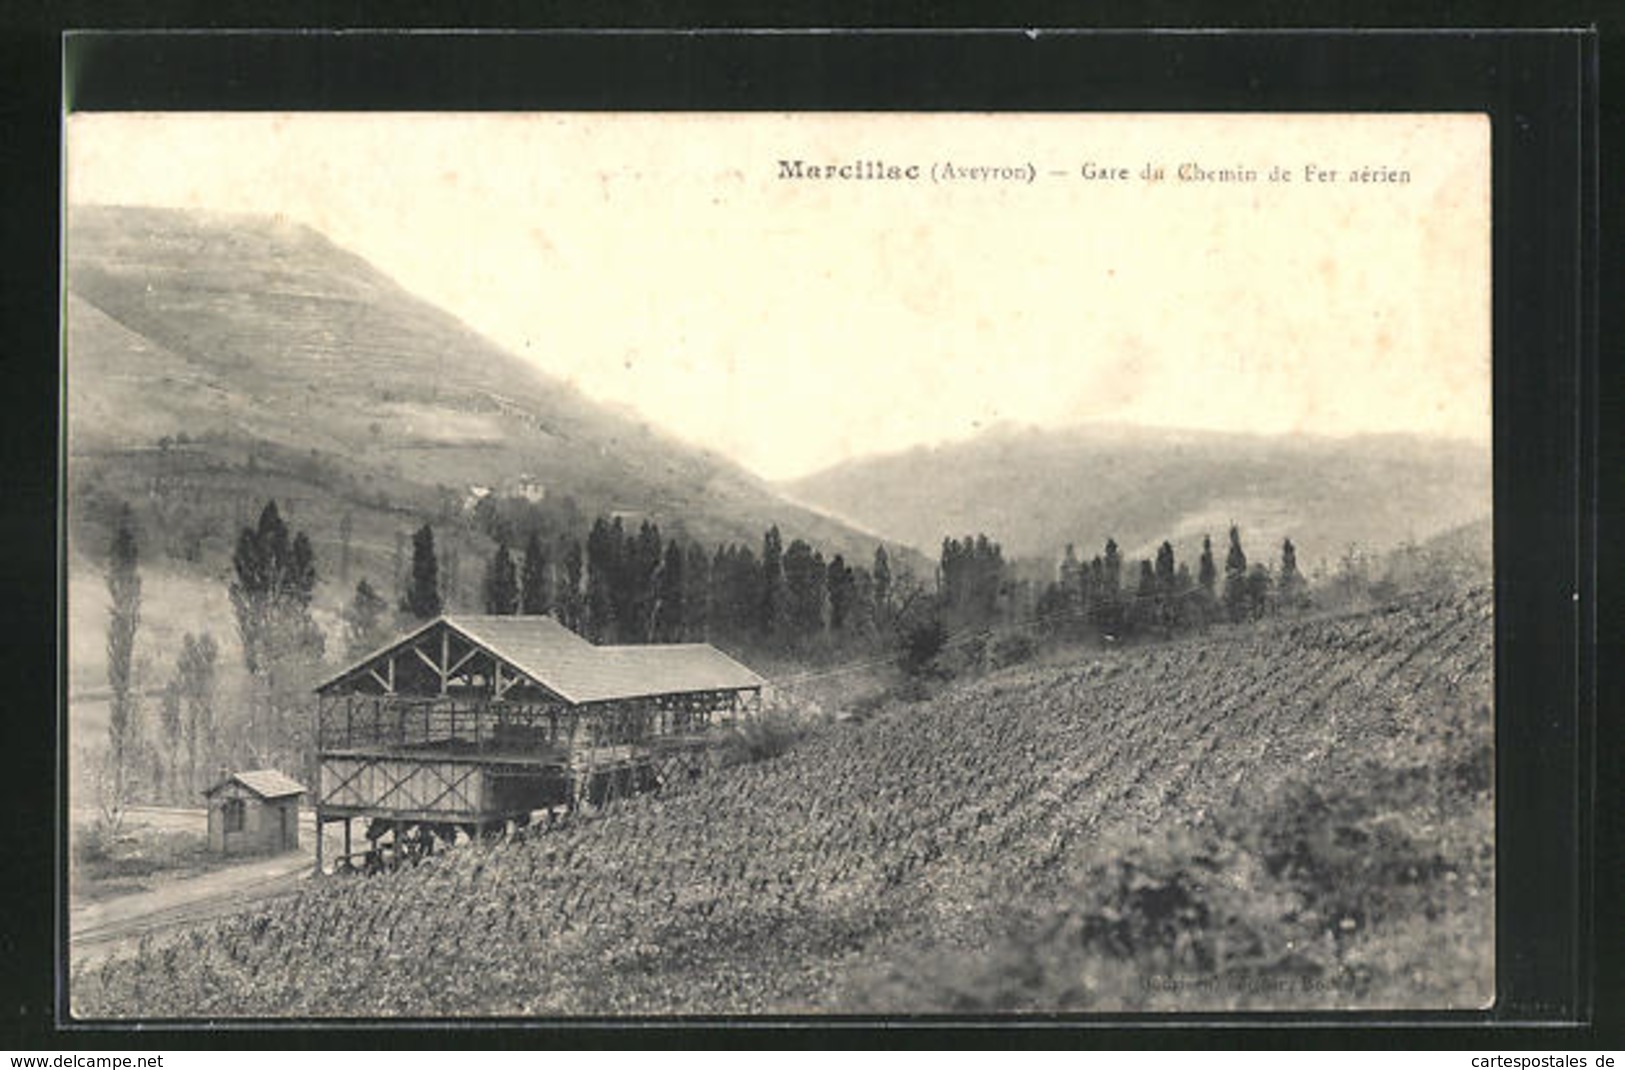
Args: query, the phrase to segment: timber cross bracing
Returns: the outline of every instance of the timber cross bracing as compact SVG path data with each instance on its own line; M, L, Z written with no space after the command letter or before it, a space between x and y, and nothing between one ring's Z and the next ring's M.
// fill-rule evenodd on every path
M759 708L764 679L710 645L595 646L546 616L443 616L360 660L317 688L317 851L320 866L323 824L343 820L347 846L351 817L372 817L372 829L394 824L396 848L413 828L480 830L528 821L532 812L581 802L695 773L714 757L713 730Z

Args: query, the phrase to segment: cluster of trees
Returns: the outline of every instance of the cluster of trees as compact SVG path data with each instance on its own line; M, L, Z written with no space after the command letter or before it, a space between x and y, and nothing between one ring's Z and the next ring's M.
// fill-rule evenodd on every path
M1351 544L1333 563L1321 562L1316 587L1317 602L1329 608L1357 608L1387 602L1403 592L1445 592L1488 580L1494 574L1488 529L1478 532L1457 532L1455 540L1445 539L1422 545L1408 539L1386 554L1375 554Z
M1074 545L1067 545L1057 580L1048 583L1035 600L1030 599L1029 583L1004 561L999 545L983 535L943 541L934 595L922 601L896 631L900 666L913 675L955 670L958 661L1004 663L1030 654L1035 636L1047 635L1077 640L1134 636L1167 638L1180 631L1202 629L1216 621L1248 622L1281 610L1298 610L1309 606L1307 582L1297 568L1295 548L1289 538L1282 543L1280 567L1274 572L1260 563L1249 564L1235 525L1221 574L1210 539L1205 537L1195 575L1187 564L1178 562L1171 541L1161 543L1153 557L1128 567L1115 540L1108 538L1102 552L1086 562L1079 559ZM946 657L952 647L964 650Z
M256 526L241 530L232 559L233 571L229 593L250 683L244 741L256 766L290 766L305 753L309 730L305 714L309 690L319 672L325 650L325 638L310 611L317 581L314 553L309 539L302 531L291 534L273 500L262 511Z
M795 652L871 638L891 625L899 589L885 547L877 547L870 565L851 565L838 553L826 560L821 551L799 537L786 545L776 524L764 532L759 553L750 546L727 542L710 551L695 541L664 537L657 523L644 519L634 531L619 517L597 517L584 543L569 537L554 543L552 554L533 530L518 561L503 539L484 568L484 611L495 614L554 613L562 623L596 642L630 644L719 640L737 647ZM432 571L432 533L425 527L414 540L414 582L425 569ZM408 607L413 616L424 620L440 610L427 603Z
M214 760L221 747L221 727L216 716L216 693L219 651L215 639L206 631L199 635L185 633L172 673L163 690L161 700L161 737L163 745L154 756L153 769L154 786L158 797L181 798L192 805L215 772Z
M1218 619L1236 622L1255 620L1281 609L1298 610L1308 606L1308 585L1297 566L1295 549L1289 537L1282 542L1279 570L1275 573L1261 563L1249 564L1237 526L1231 525L1221 584L1210 537L1205 536L1195 576L1186 564L1177 562L1171 541L1163 541L1153 559L1141 559L1133 576L1125 577L1121 551L1113 539L1107 539L1103 552L1086 563L1078 559L1073 545L1067 545L1056 583L1052 583L1039 599L1038 618L1062 632L1090 632L1113 637L1131 634L1170 635L1178 631L1204 628Z
M962 540L947 537L942 543L938 572L938 599L945 626L951 629L986 625L1008 611L1006 604L1013 587L1007 576L1001 547L982 533L973 538L968 536Z
M943 540L934 590L922 585L878 545L870 562L856 564L768 527L758 547L728 542L710 550L691 540L667 537L648 519L632 529L619 517L597 517L583 540L545 534L492 504L488 521L524 539L518 554L503 537L484 567L482 590L486 613L551 615L598 643L718 642L743 652L822 656L883 647L896 650L905 668L922 669L957 637L1018 623L1061 634L1165 635L1220 619L1241 621L1308 604L1292 541L1284 541L1277 571L1249 562L1233 525L1222 575L1207 538L1194 577L1167 542L1129 574L1115 540L1087 563L1069 545L1055 580L1032 605L1030 583L1016 578L999 545L984 534ZM143 742L134 653L142 593L135 530L128 506L119 511L108 559L108 673L111 701L104 811L113 817L130 796L136 768L149 762L152 796L193 799L220 760L310 772L309 691L325 670L326 639L311 610L319 575L310 538L288 528L274 501L237 537L228 588L248 686L243 716L223 725L216 714L220 647L207 632L185 635L162 693L157 729ZM400 630L443 612L444 572L430 524L412 534L410 567L400 567L398 599L390 600L363 576L341 614L345 655L354 659L376 648ZM347 537L341 541L341 570L350 566Z
M312 545L305 533L290 531L273 501L264 507L255 525L241 529L234 551L228 590L248 683L240 717L228 723L219 716L220 647L209 631L184 634L169 675L159 692L158 718L151 727L145 723L134 655L141 608L140 556L133 513L126 504L118 511L109 550L106 579L111 600L108 627L109 733L106 750L95 771L103 822L116 829L131 798L194 803L222 763L310 771L309 690L322 671L327 642L311 611L318 578Z
M170 676L160 692L159 719L154 727L146 723L138 677L144 674L135 653L141 618L142 588L137 532L132 510L125 504L118 509L114 522L105 578L110 599L107 632L107 675L109 687L108 737L105 753L91 768L103 828L116 833L132 798L193 803L206 783L222 745L217 711L218 647L210 633L185 633Z

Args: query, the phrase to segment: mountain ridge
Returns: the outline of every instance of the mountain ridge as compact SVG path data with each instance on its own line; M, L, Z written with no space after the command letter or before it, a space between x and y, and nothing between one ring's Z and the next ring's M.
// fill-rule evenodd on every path
M450 608L479 609L482 572L495 547L469 512L478 487L498 496L534 489L559 526L574 526L583 539L593 516L619 513L634 530L648 518L669 538L759 547L769 524L848 560L868 561L878 540L783 499L757 475L601 404L484 337L308 226L264 215L82 205L68 209L63 343L70 679L81 694L104 679L102 561L120 505L133 506L148 606L137 643L153 674L166 671L184 633L207 630L220 642L225 663L238 661L234 628L224 597L236 535L273 499L290 528L311 538L320 578L314 608L334 654L343 652L341 610L363 577L392 604L400 594L409 532L432 523Z
M69 451L81 459L186 435L192 440L261 441L339 459L343 467L379 469L388 477L428 487L498 486L526 475L576 500L585 514L629 509L688 526L696 538L756 541L769 522L850 553L862 539L812 511L782 503L771 486L735 463L589 398L572 386L485 338L451 314L412 294L360 257L304 225L266 216L139 207L77 206L71 209L68 247Z
M788 496L928 553L943 538L984 531L1013 557L1057 561L1069 542L1088 558L1114 537L1129 558L1150 556L1163 538L1173 541L1181 557L1192 556L1206 533L1222 554L1229 524L1239 524L1247 547L1276 546L1290 536L1310 560L1337 558L1352 545L1373 554L1480 519L1490 512L1490 450L1469 441L1392 433L1353 436L1271 435L1099 423L1052 430L1002 425L972 437L843 463L783 485Z

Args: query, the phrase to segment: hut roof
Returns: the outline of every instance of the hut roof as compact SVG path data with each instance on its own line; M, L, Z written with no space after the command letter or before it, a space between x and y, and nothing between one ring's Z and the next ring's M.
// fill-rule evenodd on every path
M303 794L307 791L305 787L277 770L266 769L230 773L202 793L206 796L212 795L229 784L235 782L261 798L268 800Z

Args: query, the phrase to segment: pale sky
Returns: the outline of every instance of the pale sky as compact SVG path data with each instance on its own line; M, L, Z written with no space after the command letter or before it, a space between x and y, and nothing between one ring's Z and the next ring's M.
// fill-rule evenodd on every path
M1260 432L1427 432L1490 441L1490 128L1485 116L828 115L550 114L336 115L79 114L69 118L66 190L74 203L143 204L279 214L313 226L412 290L549 372L772 479L796 477L853 456L955 439L1001 423L1058 427L1093 421ZM780 160L919 165L918 181L780 179ZM1034 182L932 181L943 165L1033 167ZM1252 183L1179 181L1179 165L1258 172ZM1348 172L1365 167L1406 171L1408 183L1348 183ZM1131 181L1084 180L1087 165L1129 168ZM1306 182L1305 165L1338 172L1330 181ZM1162 181L1138 180L1147 163L1165 168ZM1273 165L1291 172L1291 182L1267 181Z

